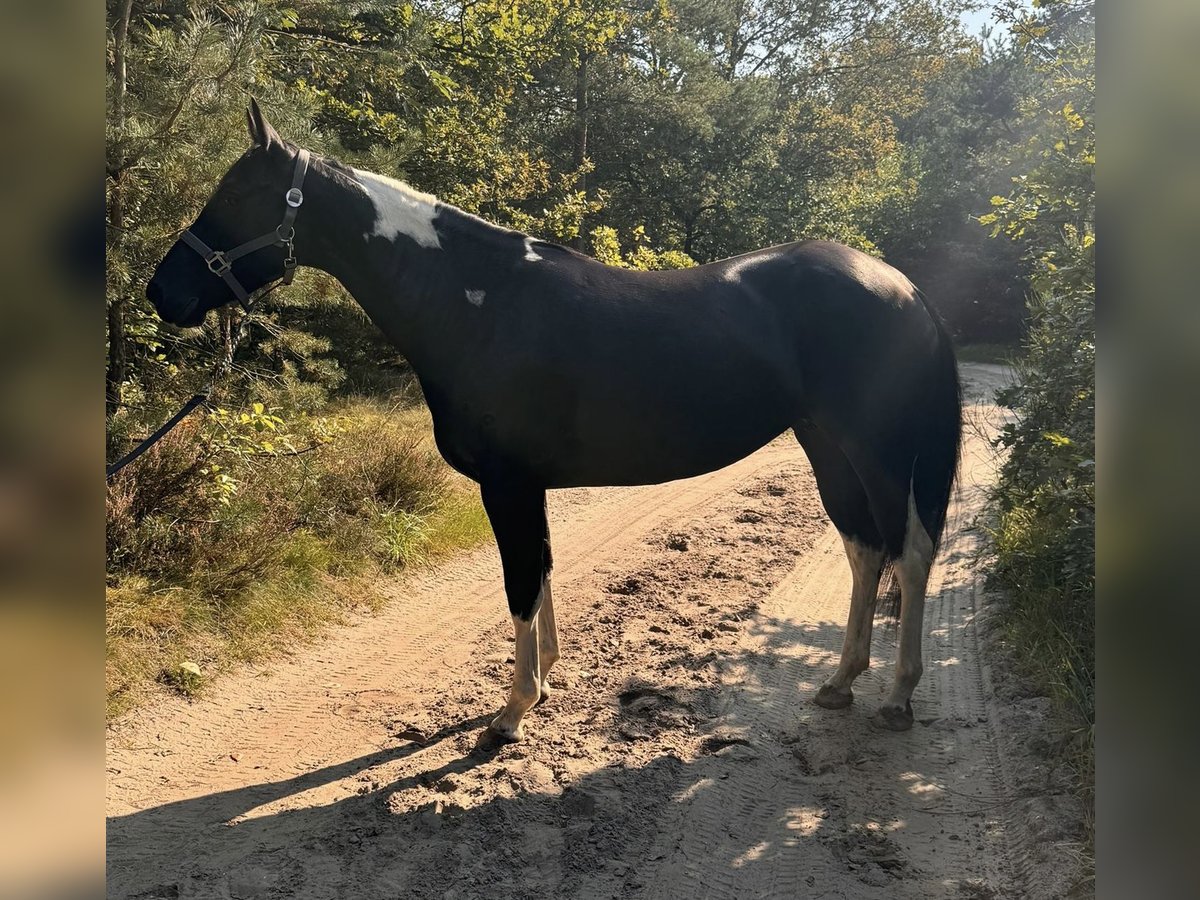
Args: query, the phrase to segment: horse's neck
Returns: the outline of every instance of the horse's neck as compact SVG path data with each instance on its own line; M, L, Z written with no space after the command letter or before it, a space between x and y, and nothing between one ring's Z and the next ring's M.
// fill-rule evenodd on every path
M527 251L527 236L491 225L392 179L356 170L342 170L326 173L312 213L316 230L311 264L337 277L367 313L419 371L462 357L481 333L492 311L482 309L489 291L513 270L506 262L522 259Z

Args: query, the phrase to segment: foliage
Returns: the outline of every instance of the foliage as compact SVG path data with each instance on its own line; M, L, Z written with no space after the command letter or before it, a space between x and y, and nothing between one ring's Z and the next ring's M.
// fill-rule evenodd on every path
M909 275L939 309L960 342L1015 343L1020 336L1025 315L1024 304L1028 288L1024 241L994 241L976 224L979 217L992 212L989 198L1009 188L1018 162L1012 159L1011 148L1032 130L1020 111L1022 99L1035 88L1036 74L1013 43L984 38L978 46L947 61L927 86L925 102L898 121L898 135L907 152L902 164L916 183L915 196L905 207L888 206L882 215L906 227L885 229L881 247L886 257Z
M109 487L107 500L109 681L110 704L120 707L153 678L190 693L201 688L204 679L179 664L191 660L218 668L230 658L248 658L299 628L303 618L309 627L362 600L353 590L329 600L317 596L331 589L329 579L391 572L480 540L489 531L477 501L466 502L464 484L451 478L432 447L425 416L418 410L399 410L358 402L330 416L286 426L260 403L239 411L218 410L206 420L183 425L146 454L142 464L125 469Z
M632 250L623 254L617 230L608 226L597 226L591 233L593 255L599 260L609 265L645 271L688 268L695 266L696 262L681 251L659 251L652 248L643 226L634 227L631 237L634 245Z
M703 261L803 236L837 238L879 253L905 232L922 200L912 158L898 127L927 103L927 88L971 46L955 23L959 0L824 3L813 0L669 0L633 5L604 0L420 0L399 4L237 0L215 7L173 0L155 4L109 1L106 159L109 207L109 455L114 455L203 381L207 363L228 342L232 316L218 316L213 333L184 333L160 324L141 293L154 265L245 143L241 112L248 92L263 99L285 135L363 166L406 176L451 203L513 227L583 247L595 227L610 227L634 242L639 267ZM405 368L330 278L306 272L289 291L276 293L266 323L239 352L237 374L226 388L226 403L269 400L284 420L373 381L374 372L354 365L353 355L390 359L394 375Z
M1028 12L1015 3L1007 9L1022 52L1042 77L1022 107L1031 132L1016 148L1021 166L1010 194L993 198L994 211L981 219L994 233L1023 241L1031 271L1030 325L1014 384L999 397L1017 416L1003 430L998 443L1008 451L992 501L997 523L995 579L1013 599L1008 618L1028 666L1057 696L1078 728L1083 783L1090 779L1094 721L1095 461L1095 73L1094 6L1087 0L1043 0Z
M114 459L204 384L237 328L238 312L221 311L200 329L181 330L161 323L143 295L154 267L246 144L242 112L249 94L259 97L283 135L354 165L399 176L468 211L635 269L679 268L802 237L835 238L883 256L911 272L964 338L1004 340L1016 333L1032 230L1011 244L988 240L969 218L992 213L1003 229L1046 202L1016 194L989 208L1026 155L1006 152L1041 132L1017 107L1040 77L1029 48L971 40L957 23L967 0L521 0L365 0L361 2L237 0L215 5L183 0L107 0L106 122L107 262L107 456ZM221 655L201 639L173 643L173 636L206 634L223 646L286 629L285 585L310 598L319 579L406 565L479 533L480 508L447 488L425 427L396 430L366 397L409 410L417 392L407 364L330 276L307 270L272 300L239 348L213 414L185 425L114 484L108 495L108 571L117 645L159 647L149 656L114 651L114 659L154 658L152 677ZM1072 268L1058 250L1038 263L1038 275ZM1066 222L1067 209L1037 219ZM1049 188L1063 174L1046 169Z

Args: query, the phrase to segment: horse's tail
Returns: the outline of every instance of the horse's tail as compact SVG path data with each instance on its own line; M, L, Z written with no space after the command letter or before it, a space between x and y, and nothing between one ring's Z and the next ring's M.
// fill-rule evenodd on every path
M956 359L949 333L937 312L931 307L923 293L918 290L917 295L936 328L937 340L934 357L926 374L924 397L920 409L912 477L912 493L918 516L932 541L935 557L941 540L960 458L962 435L962 388Z
M914 410L914 433L911 491L918 518L932 541L932 555L936 557L944 530L960 458L962 434L962 390L955 353L948 331L937 312L931 307L923 293L917 290L916 294L936 329L936 346L924 377L918 403ZM880 597L877 608L883 615L898 616L900 599L899 581L892 574L892 560L888 560L881 575Z

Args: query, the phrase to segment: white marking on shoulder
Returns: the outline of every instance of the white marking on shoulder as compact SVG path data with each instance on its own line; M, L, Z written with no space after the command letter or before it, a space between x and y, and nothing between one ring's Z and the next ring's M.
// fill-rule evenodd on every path
M542 261L543 257L538 254L533 248L533 238L527 236L524 241L524 247L525 251L524 255L524 259L531 262Z
M469 289L465 291L466 300L477 307L482 305L486 296L484 290L473 290Z
M401 181L377 174L355 169L355 177L367 192L375 207L376 215L373 231L363 237L379 236L392 240L402 234L413 240L420 246L435 249L442 248L434 224L438 203L436 197L416 190Z

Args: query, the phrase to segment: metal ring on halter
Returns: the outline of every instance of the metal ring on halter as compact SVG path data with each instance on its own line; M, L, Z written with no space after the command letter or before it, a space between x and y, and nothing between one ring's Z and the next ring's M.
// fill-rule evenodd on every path
M293 186L285 194L286 209L281 224L272 232L245 242L227 251L214 251L189 229L185 229L181 237L184 242L202 256L211 272L224 279L238 301L248 312L250 292L243 287L231 270L233 261L274 244L286 248L283 283L290 283L297 264L294 247L295 230L293 224L304 198L300 187L308 170L310 155L307 150L299 149L293 175Z
M224 253L220 251L215 251L212 255L205 260L211 272L219 276L222 276L231 269L232 262L228 260Z

